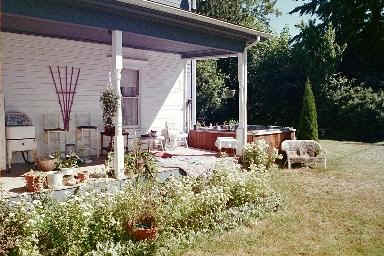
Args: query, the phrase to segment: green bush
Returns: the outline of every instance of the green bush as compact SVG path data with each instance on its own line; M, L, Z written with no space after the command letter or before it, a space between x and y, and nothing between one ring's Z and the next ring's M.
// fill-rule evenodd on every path
M245 145L242 159L242 163L244 166L246 168L257 171L264 171L274 167L276 159L282 158L282 156L278 154L278 150L271 146L266 141L262 139Z
M373 89L373 87L379 87L359 82L355 79L348 78L341 74L337 74L330 77L323 86L322 93L323 102L322 103L321 114L326 120L323 125L328 130L328 134L337 138L350 139L358 139L367 140L381 138L384 136L384 90L380 89Z
M299 139L306 140L318 140L318 133L317 114L315 100L312 90L310 81L307 80L304 93L301 113L299 122L297 135Z
M14 241L5 249L9 251L13 250L19 255L37 256L44 255L170 255L176 249L190 246L197 239L215 232L230 229L253 218L260 217L267 213L276 209L280 203L280 197L273 190L269 184L269 174L251 171L245 172L238 168L229 170L220 168L207 177L185 177L181 179L172 178L162 183L154 181L150 182L140 179L115 195L107 194L85 194L74 197L65 202L57 202L50 199L38 200L18 208L7 208L7 215L14 215L12 225L17 228L15 232L10 229L5 230L5 237L10 237ZM134 241L123 227L127 220L132 220L150 210L155 218L159 236L153 241ZM1 230L10 226L1 224Z

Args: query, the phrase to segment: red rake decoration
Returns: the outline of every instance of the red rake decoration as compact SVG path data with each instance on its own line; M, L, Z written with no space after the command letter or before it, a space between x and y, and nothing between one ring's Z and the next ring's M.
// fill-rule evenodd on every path
M71 110L73 105L74 97L78 83L80 72L80 68L71 67L70 78L68 75L68 66L63 67L57 66L56 80L55 78L55 74L53 70L52 66L49 66L52 79L54 84L58 99L59 103L65 131L69 131L69 123L71 114ZM64 68L66 70L63 72L62 72ZM66 74L61 74L64 73Z

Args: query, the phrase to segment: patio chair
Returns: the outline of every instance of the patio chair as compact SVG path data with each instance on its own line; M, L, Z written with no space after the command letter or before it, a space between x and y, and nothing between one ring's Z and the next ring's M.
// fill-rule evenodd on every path
M99 131L98 127L94 122L91 113L75 113L76 131L76 152L86 152L86 156L90 156L92 152L95 152L97 158L99 158L100 153L99 136Z
M326 168L326 156L325 151L322 150L321 145L317 142L313 140L284 140L281 145L281 149L286 153L287 157L288 164L288 168L291 169L291 165L295 163L301 163L307 166L319 163L323 164L323 167Z
M166 141L175 147L176 147L180 144L182 144L188 148L188 133L186 133L178 129L175 123L167 122L165 124L165 135Z

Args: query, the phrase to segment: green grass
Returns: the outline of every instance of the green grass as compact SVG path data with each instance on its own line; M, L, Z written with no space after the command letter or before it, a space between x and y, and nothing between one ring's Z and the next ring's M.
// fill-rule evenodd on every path
M290 170L284 169L276 171L273 175L273 185L283 194L284 204L280 211L257 222L197 243L192 249L183 252L179 255L310 255L384 255L384 143L369 144L363 143L328 141L320 141L327 152L328 164L328 169L298 169Z

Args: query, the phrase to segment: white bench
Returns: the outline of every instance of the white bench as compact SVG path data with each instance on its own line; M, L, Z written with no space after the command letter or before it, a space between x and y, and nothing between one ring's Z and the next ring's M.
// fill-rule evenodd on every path
M326 153L322 150L321 145L317 142L313 140L284 140L281 145L281 150L285 152L287 156L288 168L290 169L292 164L297 163L301 163L307 166L313 164L321 163L325 169L326 167Z

